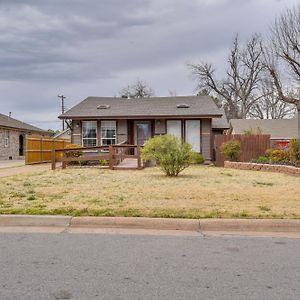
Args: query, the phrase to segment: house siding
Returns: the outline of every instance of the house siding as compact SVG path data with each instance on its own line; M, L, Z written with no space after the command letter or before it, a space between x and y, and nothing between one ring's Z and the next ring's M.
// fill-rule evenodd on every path
M206 160L211 160L212 158L212 143L211 145L212 137L212 123L211 119L202 119L201 125L202 129L202 154Z
M128 124L127 120L123 119L119 120L117 120L117 144L126 142L127 140L128 142Z
M3 160L9 160L10 158L14 160L24 159L24 156L19 156L19 135L23 135L24 137L24 155L25 153L25 133L21 131L9 129L6 129L0 128L0 159ZM8 147L5 147L5 139L4 141L5 135L5 131L8 130L9 132L9 142Z
M154 133L155 135L166 134L166 120L155 120L155 126Z

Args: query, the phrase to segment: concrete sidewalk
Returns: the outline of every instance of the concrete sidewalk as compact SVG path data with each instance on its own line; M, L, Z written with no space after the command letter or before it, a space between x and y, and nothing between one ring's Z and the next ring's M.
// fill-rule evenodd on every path
M25 165L25 161L23 160L0 160L0 169L6 168L10 168L15 167L23 166Z
M50 163L42 163L44 164L26 165L22 165L22 164L11 166L13 165L11 165L7 167L0 167L0 177L4 177L17 175L21 174L38 172L48 170L52 169L51 168Z
M0 227L52 227L75 230L80 228L101 229L122 229L145 230L173 230L203 233L212 232L233 233L231 232L246 233L287 233L300 235L300 220L280 220L258 219L177 219L152 218L114 217L82 217L60 216L16 215L0 215Z

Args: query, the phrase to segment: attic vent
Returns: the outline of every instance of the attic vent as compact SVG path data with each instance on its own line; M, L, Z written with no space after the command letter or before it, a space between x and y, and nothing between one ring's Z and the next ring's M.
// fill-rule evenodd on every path
M97 109L109 109L110 107L110 105L109 105L101 104L103 105L99 105L98 104Z
M179 104L178 103L177 108L187 108L191 107L187 104L181 103L183 104Z

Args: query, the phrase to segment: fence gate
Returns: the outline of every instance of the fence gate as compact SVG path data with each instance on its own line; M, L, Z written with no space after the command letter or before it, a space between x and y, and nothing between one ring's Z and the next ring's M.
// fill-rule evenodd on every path
M44 136L34 135L26 135L25 162L27 164L34 164L38 163L51 162L51 153L53 149L64 148L71 142L67 139L57 138L52 138Z
M260 156L265 155L265 151L270 148L270 135L250 135L238 134L234 135L215 135L216 159L216 166L224 166L224 159L221 153L221 144L230 140L236 140L240 141L241 145L241 155L239 160L242 162L248 162L252 159L256 159Z

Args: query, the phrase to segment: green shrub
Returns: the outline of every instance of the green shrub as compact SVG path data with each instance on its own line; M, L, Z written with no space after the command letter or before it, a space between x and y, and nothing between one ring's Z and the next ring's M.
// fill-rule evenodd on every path
M192 159L192 163L197 164L203 164L205 161L204 157L201 153L197 153L195 152Z
M107 160L103 159L99 160L100 167L101 166L107 166L108 164Z
M239 141L235 140L231 140L227 142L224 142L221 146L221 152L225 159L232 161L236 161L240 158L241 150L241 145Z
M81 157L83 154L83 152L78 150L69 150L71 151L66 151L65 153L66 157ZM77 144L70 144L66 146L65 149L74 148L81 148L81 146Z
M157 136L148 140L141 151L141 155L143 160L155 160L159 163L160 167L167 176L176 176L191 164L193 159L194 153L190 144L184 143L179 139L172 135L165 135L161 136Z
M290 160L293 162L298 166L300 166L300 140L294 139L292 139L289 144Z
M255 160L255 162L260 163L265 163L269 162L269 161L268 157L264 156L260 156L260 157L257 158L259 159Z
M290 155L288 150L280 149L269 149L267 150L266 151L266 157L272 162L286 162L290 160Z

